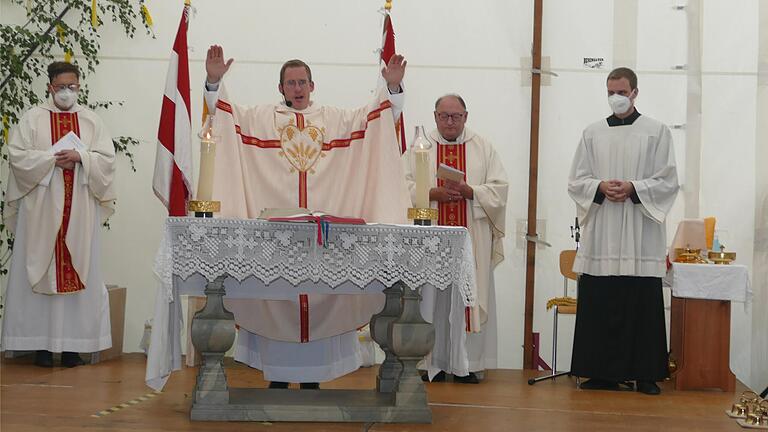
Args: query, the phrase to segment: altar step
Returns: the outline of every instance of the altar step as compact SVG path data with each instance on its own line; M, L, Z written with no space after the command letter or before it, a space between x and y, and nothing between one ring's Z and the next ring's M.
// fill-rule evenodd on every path
M314 390L271 389L249 388L229 388L229 405L194 403L191 410L191 421L261 421L265 422L280 421L303 422L355 422L418 423L431 423L432 419L431 411L425 406L395 406L394 393L380 393L373 390L332 390L326 389Z

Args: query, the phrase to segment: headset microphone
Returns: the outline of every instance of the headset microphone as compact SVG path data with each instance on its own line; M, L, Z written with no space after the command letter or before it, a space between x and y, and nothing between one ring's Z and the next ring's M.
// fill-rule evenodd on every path
M284 101L287 107L292 107L292 102L286 98L284 93L281 92L282 96L283 94Z

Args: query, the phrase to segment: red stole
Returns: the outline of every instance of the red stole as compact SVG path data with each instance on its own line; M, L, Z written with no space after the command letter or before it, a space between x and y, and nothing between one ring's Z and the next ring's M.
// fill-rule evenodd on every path
M460 226L467 227L467 204L465 198L458 201L444 202L439 203L439 214L438 225L447 226ZM465 144L437 144L437 168L441 163L464 172L464 181L466 181L466 152ZM444 180L437 178L437 185L440 187L444 186Z
M299 171L299 203L298 207L303 208L308 208L307 199L307 171ZM297 128L302 131L305 127L305 122L304 115L300 113L295 113L297 124Z
M86 289L72 264L71 256L65 242L71 213L74 179L74 169L63 169L64 191L64 205L61 225L56 239L55 248L56 293L73 293ZM52 145L54 144L71 131L80 136L78 117L77 113L59 112L50 112L50 118Z
M467 227L467 203L464 198L458 201L442 202L438 205L439 212L438 221L438 225L445 226L458 226ZM466 183L466 148L464 143L459 144L437 144L437 164L438 168L441 163L464 172L464 180ZM465 307L465 314L466 332L471 332L471 307ZM444 180L437 178L437 185L440 187L444 186Z

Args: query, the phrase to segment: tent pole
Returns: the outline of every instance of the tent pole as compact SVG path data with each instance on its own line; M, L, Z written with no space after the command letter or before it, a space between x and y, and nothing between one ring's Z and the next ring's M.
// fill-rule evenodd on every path
M536 225L537 211L538 158L539 144L539 135L541 76L542 25L543 5L543 0L534 0L534 20L532 58L532 72L531 107L529 172L527 228L526 260L525 307L524 330L524 346L523 365L524 369L533 369L535 364L533 344L533 318L536 244L537 229Z

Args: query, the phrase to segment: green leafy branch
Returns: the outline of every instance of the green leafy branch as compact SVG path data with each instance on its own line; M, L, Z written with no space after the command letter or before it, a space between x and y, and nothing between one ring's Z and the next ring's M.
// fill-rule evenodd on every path
M7 8L16 7L25 9L26 22L22 25L0 24L0 80L0 162L6 164L8 160L7 145L10 128L17 124L22 114L48 97L41 80L46 81L48 64L55 60L71 57L73 63L80 67L82 82L99 65L100 37L99 30L109 22L120 27L127 38L134 38L138 25L144 28L147 34L151 35L150 21L143 0L96 0L96 20L93 19L92 2L81 0L0 0L7 3ZM5 225L0 222L0 274L6 274L13 240ZM133 150L139 143L138 139L126 136L113 137L113 143L118 154L126 156L130 162L131 168L135 171ZM79 103L94 110L104 110L116 105L123 105L121 101L91 101L88 87L84 83L79 94ZM0 190L5 191L4 179L0 179ZM0 212L4 206L0 203Z

